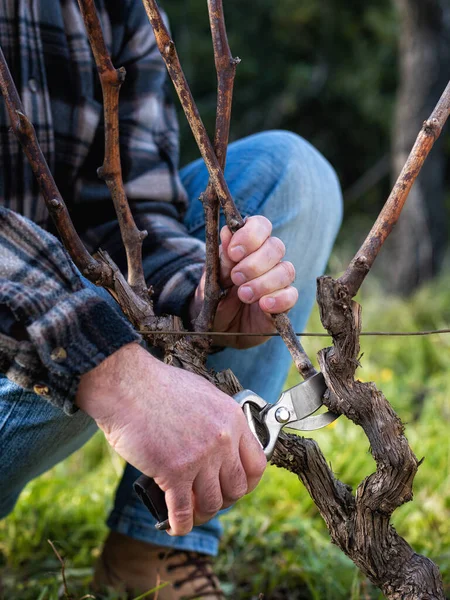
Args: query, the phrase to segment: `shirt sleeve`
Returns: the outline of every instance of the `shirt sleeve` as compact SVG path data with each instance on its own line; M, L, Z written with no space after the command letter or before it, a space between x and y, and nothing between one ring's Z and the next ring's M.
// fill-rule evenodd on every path
M113 61L116 67L125 66L126 78L120 94L120 139L122 168L126 192L137 226L149 233L143 244L143 262L147 283L153 287L156 314L167 313L185 317L189 302L202 275L205 259L205 243L190 236L182 221L187 205L186 193L178 175L179 141L178 123L171 97L172 89L149 22L141 0L131 0L124 5L126 26L121 37L121 29L114 30L114 19L112 19ZM126 264L118 226L112 210L112 205L106 186L98 180L96 172L102 152L104 126L100 126L81 174L78 201L80 208L89 204L90 224L86 228L86 218L81 219L76 229L82 232L84 226L83 238L92 253L100 247L106 250L124 273Z
M80 376L95 367L108 356L125 344L141 340L128 321L94 290L87 286L70 258L58 240L27 219L8 209L0 207L0 302L2 318L0 324L0 372L17 384L40 395L70 414L75 411L74 400ZM20 326L21 336L13 336L14 325Z

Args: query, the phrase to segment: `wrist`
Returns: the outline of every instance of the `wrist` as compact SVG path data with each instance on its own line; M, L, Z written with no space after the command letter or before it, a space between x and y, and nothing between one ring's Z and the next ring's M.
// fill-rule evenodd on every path
M146 371L153 366L153 362L159 362L137 343L133 342L124 346L109 356L96 367L81 376L75 400L78 407L98 422L109 418L119 410L124 410L133 400L132 393L133 383L140 369L144 367ZM145 361L145 366L141 364Z

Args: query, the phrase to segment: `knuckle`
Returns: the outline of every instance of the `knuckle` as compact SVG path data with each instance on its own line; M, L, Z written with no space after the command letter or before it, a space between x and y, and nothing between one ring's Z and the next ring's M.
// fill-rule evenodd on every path
M260 479L266 468L268 463L267 459L261 446L252 435L252 442L255 442L252 446L252 456L251 460L246 467L246 473L248 478L256 478Z
M277 310L282 311L287 311L291 310L296 303L298 298L298 292L294 286L290 286L282 289L279 296L279 300Z
M241 423L246 422L245 416L243 411L240 405L233 399L230 400L232 400L228 405L228 407L230 412L230 416L233 426L237 423Z
M195 456L187 455L185 456L178 456L172 457L172 460L170 462L170 471L174 479L184 479L189 471L190 472L192 468L195 463Z
M258 478L258 480L261 478L267 466L267 459L262 450L259 454L259 458L254 462L252 475Z
M261 480L262 475L258 475L260 476L256 476L250 479L249 488L249 492L252 492L258 485Z
M235 463L233 467L229 470L227 479L229 483L227 486L226 501L230 501L235 502L248 493L249 489L248 482L248 474L240 463Z
M176 507L173 512L173 521L177 523L179 527L183 527L190 524L193 518L193 512L191 507Z
M254 490L261 480L264 473L264 471L267 466L267 461L264 456L261 460L255 462L252 467L247 473L248 479L249 492Z
M270 235L272 231L272 224L270 220L263 216L257 215L258 216L249 217L247 222L250 226L248 230L254 243L261 244L263 240L262 238L267 239Z
M215 491L209 494L206 494L201 503L201 513L208 515L215 515L222 508L223 502L222 495L217 494Z
M279 255L280 259L284 257L286 253L286 249L285 245L282 240L276 237L272 237L271 239L271 243L276 253Z
M272 225L271 221L267 218L263 216L259 216L258 218L260 221L260 226L265 228L266 232L269 232L269 235L272 230Z
M245 483L240 483L236 485L232 488L228 494L227 499L229 501L235 502L237 501L245 495L247 494L248 490L248 485L245 481Z
M247 218L246 222L259 229L263 227L267 229L272 228L272 224L270 220L266 217L262 215L255 215Z
M118 431L112 427L106 426L102 423L101 427L109 444L114 451L118 452L121 437Z
M294 265L289 261L283 261L281 264L287 276L289 281L292 282L295 280L295 276L296 274Z
M212 516L216 515L222 508L223 504L223 502L221 498L220 502L216 502L207 507L207 511L206 514Z
M218 442L221 446L227 446L231 445L232 440L232 436L230 430L225 428L223 428L218 431L216 438Z

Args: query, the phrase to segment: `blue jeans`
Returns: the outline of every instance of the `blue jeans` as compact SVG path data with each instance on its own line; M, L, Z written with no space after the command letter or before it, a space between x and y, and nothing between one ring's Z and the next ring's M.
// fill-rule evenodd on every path
M303 330L315 297L315 280L324 270L340 225L342 214L341 193L335 173L325 159L307 142L292 133L275 131L255 135L230 145L226 171L226 178L238 208L244 216L260 214L272 221L274 234L283 240L287 248L286 258L294 264L297 272L296 285L299 291L299 301L290 314L295 330ZM81 447L96 431L96 423L81 411L69 417L33 393L23 390L0 375L0 519L10 513L20 493L26 484ZM154 520L133 492L132 484L140 473L128 464L117 490L114 507L107 522L112 530L149 543L212 554L217 554L221 528L217 517L183 537L171 537L154 529ZM227 349L210 357L209 365L216 370L232 369L244 387L252 389L269 401L275 402L286 379L291 360L287 350L280 338L273 338L261 346L247 350ZM204 218L199 196L207 185L208 175L203 161L199 160L182 169L181 175L191 202L185 218L186 227L192 236L204 240ZM98 289L109 301L114 302L104 290Z

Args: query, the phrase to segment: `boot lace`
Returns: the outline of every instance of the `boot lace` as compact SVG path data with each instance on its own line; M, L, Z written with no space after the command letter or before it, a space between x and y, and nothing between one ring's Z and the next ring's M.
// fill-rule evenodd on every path
M191 568L188 574L182 578L174 581L174 588L180 588L187 583L199 583L194 595L183 596L183 600L195 600L209 596L214 596L221 600L224 600L225 596L219 586L217 578L213 572L211 560L209 556L194 552L175 550L171 550L164 556L169 561L171 557L179 557L183 555L185 560L178 563L166 566L168 571L174 571L181 569Z

